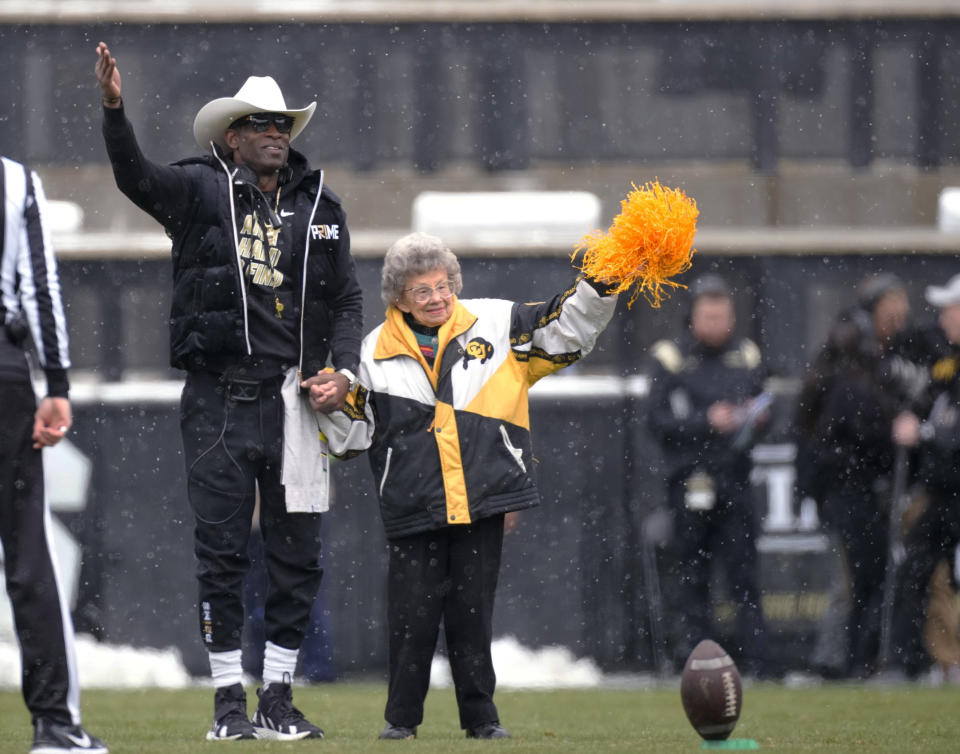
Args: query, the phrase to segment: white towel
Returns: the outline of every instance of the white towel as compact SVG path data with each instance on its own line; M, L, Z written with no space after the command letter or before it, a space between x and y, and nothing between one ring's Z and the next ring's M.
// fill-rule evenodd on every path
M329 460L327 443L319 428L316 416L305 394L300 394L298 371L294 366L286 372L282 392L284 403L284 437L281 481L285 488L286 511L290 513L323 513L329 510Z

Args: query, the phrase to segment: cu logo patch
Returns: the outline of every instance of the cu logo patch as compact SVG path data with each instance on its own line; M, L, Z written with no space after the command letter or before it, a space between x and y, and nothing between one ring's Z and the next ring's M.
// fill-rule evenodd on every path
M467 370L470 360L477 359L482 364L492 357L494 350L492 344L482 338L478 337L470 340L467 344L464 352L463 361L463 368Z

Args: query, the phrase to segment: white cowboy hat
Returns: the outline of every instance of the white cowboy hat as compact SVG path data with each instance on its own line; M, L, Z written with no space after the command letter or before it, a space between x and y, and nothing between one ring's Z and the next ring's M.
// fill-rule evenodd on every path
M939 308L947 307L953 304L960 303L960 274L951 277L946 286L927 286L925 293L925 299L932 305Z
M316 107L316 101L302 109L291 109L286 106L281 90L273 78L269 76L250 76L234 97L219 98L211 101L202 107L195 118L194 127L195 140L205 150L210 148L210 142L213 141L226 151L229 151L224 140L224 133L235 120L249 114L263 112L280 113L294 117L294 122L290 137L291 141L297 137L310 120Z

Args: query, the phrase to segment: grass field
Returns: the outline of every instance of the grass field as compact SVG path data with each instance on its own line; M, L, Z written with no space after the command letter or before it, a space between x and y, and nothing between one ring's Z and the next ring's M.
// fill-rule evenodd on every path
M328 732L326 740L285 743L255 741L230 744L207 743L202 739L212 714L212 692L208 689L124 691L86 690L83 699L85 723L93 733L106 739L113 753L182 754L215 750L227 746L230 751L369 752L408 747L421 754L493 749L506 752L699 752L701 742L684 717L677 687L650 690L540 691L501 691L496 695L503 722L515 737L504 741L469 741L459 729L452 690L432 690L428 697L425 722L415 742L380 742L375 739L381 727L385 687L379 684L342 683L294 689L296 705ZM733 737L755 739L764 751L960 752L960 688L935 689L917 686L877 687L836 685L793 689L775 684L756 684L745 689L743 714ZM0 691L0 752L27 752L31 741L30 721L17 691Z

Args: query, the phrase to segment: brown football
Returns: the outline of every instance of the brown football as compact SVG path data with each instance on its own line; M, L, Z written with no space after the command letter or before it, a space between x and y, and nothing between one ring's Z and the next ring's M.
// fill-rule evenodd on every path
M681 676L681 696L684 709L691 724L704 740L724 740L731 734L740 716L742 705L742 690L740 674L734 662L722 647L712 640L703 640L693 650L687 660Z

